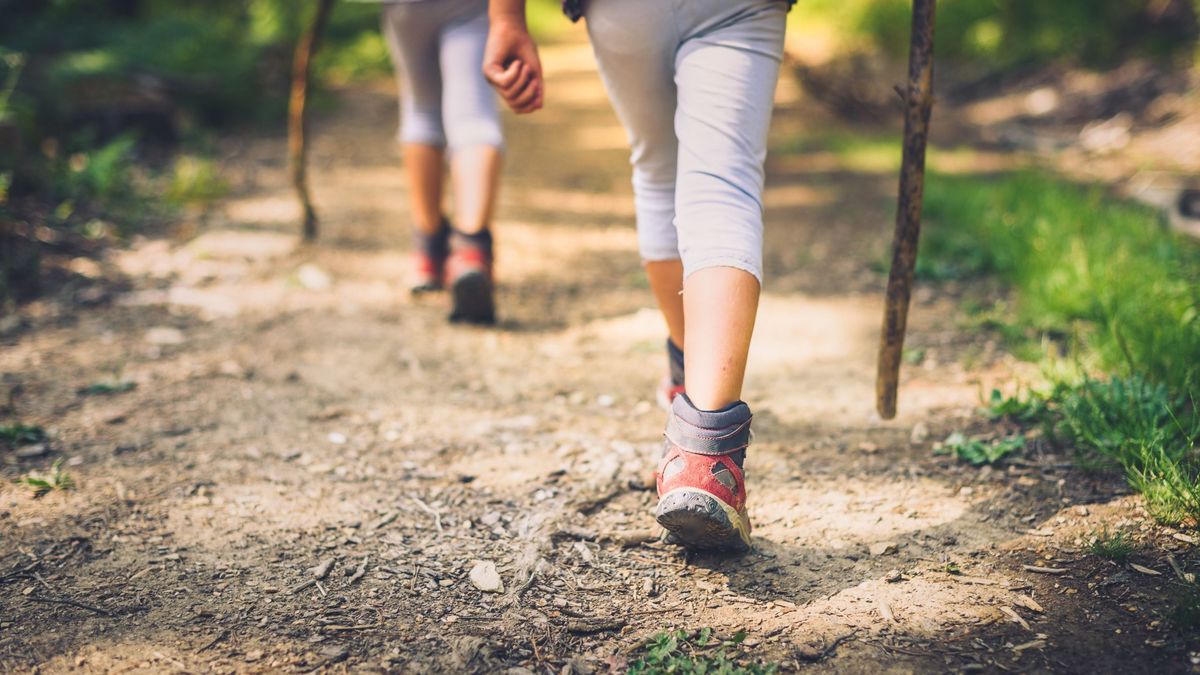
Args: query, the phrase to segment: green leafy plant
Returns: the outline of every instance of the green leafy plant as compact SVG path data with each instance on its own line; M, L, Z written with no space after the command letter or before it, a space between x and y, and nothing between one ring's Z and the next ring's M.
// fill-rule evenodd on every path
M992 389L985 407L987 415L993 419L1007 419L1022 424L1030 425L1041 423L1049 418L1051 414L1049 402L1047 397L1031 390L1023 394L1019 391L1010 396L1006 396L998 389Z
M44 431L41 427L19 423L9 423L5 424L0 424L0 441L11 446L15 446L29 444L39 442L46 439L46 435Z
M31 490L36 499L56 490L66 490L74 487L74 481L66 472L61 469L62 459L60 458L52 464L50 471L45 473L31 472L16 480L19 484Z
M1094 534L1088 546L1089 553L1101 558L1123 564L1133 552L1134 546L1132 538L1125 532L1120 530L1112 532L1106 529Z
M766 675L776 673L779 667L775 664L744 663L733 651L745 640L745 632L739 632L727 640L718 640L709 627L693 633L681 630L657 633L643 649L641 657L631 664L627 672L633 675L674 674Z
M986 441L974 438L968 438L960 432L955 432L946 438L937 454L948 454L961 461L965 461L975 466L994 464L1025 449L1025 438L1019 435L1008 438Z

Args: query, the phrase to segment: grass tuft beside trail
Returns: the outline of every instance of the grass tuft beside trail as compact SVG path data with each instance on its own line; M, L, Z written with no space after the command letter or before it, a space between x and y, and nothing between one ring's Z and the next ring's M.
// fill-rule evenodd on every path
M1074 448L1081 466L1097 469L1114 468L1123 471L1131 486L1144 494L1149 512L1160 521L1173 524L1200 523L1200 327L1200 246L1166 230L1156 211L1110 198L1100 189L1077 186L1039 173L1023 173L995 179L931 175L926 195L927 232L918 264L919 276L934 280L991 276L1012 289L1011 302L983 308L991 324L1010 336L1023 336L1054 348L1040 350L1048 366L1051 389L1011 398L992 396L991 412L1029 426L1043 425L1053 438Z
M739 647L747 635L742 631L725 640L718 639L709 627L695 632L680 630L657 633L644 647L639 657L629 667L627 672L631 675L693 674L748 675L771 675L778 672L778 664L751 662L739 653Z

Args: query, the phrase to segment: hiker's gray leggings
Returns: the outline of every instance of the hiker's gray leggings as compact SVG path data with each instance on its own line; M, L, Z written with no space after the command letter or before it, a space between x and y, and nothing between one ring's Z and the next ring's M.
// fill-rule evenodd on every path
M776 0L589 0L585 18L602 77L632 147L633 181L640 253L646 261L682 260L685 277L699 269L721 266L743 269L762 281L762 197L767 134L783 47L786 3Z
M400 125L399 138L401 142L458 148L475 145L503 146L503 138L494 92L482 74L483 53L488 31L487 0L430 0L418 2L389 2L383 6L383 27L398 77L400 90Z

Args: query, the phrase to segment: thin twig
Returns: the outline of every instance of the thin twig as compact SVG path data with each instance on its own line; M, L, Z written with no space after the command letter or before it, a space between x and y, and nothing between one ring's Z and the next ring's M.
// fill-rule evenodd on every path
M0 576L0 583L9 580L7 579L18 577L27 574L40 565L42 561L39 559L35 559L30 564L22 568L15 569Z
M317 581L313 579L308 579L292 587L289 592L291 594L295 594L303 591L317 584Z
M834 639L819 652L800 652L795 655L803 661L813 663L821 661L833 654L841 644L854 637L855 632L850 632L839 636Z
M608 504L608 503L629 490L624 486L618 485L607 492L603 494L579 501L575 506L576 510L580 513L586 515L590 515L598 511Z
M1043 574L1054 575L1058 575L1065 574L1068 570L1064 568L1055 568L1031 565L1024 564L1022 567L1025 571Z
M366 556L353 573L348 580L348 585L352 585L364 576L366 572L368 563L370 556Z
M420 508L434 517L436 529L441 533L443 530L440 513L432 508L420 499L416 497L410 497L411 500Z
M519 598L532 587L536 579L537 575L536 569L531 571L528 578L517 588L515 594L517 598Z
M620 630L627 624L623 619L613 619L595 618L597 619L568 621L566 624L567 631L573 634L583 635Z
M58 604L76 607L87 610L106 617L112 617L113 615L110 611L94 606L67 599L57 599L36 595L31 595L27 597L33 601L54 604Z
M1184 571L1176 559L1172 554L1168 553L1166 557L1167 560L1172 569L1180 581L1187 583L1192 583L1194 578L1188 578L1192 576Z
M331 624L321 627L322 630L330 632L339 632L361 630L367 630L379 628L383 624L375 623L370 624L346 625L335 624Z
M198 652L202 652L208 650L227 637L229 633L228 629L223 629L219 634L203 646L198 649Z

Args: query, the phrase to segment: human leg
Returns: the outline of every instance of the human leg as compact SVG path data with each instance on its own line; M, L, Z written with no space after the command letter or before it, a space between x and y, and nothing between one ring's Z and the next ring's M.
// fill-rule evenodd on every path
M684 343L684 308L681 294L683 277L674 220L674 205L678 147L674 134L675 86L673 79L673 57L676 45L674 16L669 2L658 0L608 0L587 5L586 21L602 78L615 110L625 129L631 146L632 183L634 188L639 250L655 300L664 318L670 341L681 350ZM667 404L683 386L681 367L675 377L665 379L658 392L659 399Z
M469 8L477 5L471 13L446 25L440 38L439 50L443 84L443 122L451 151L451 172L454 185L455 212L458 229L465 233L476 233L490 226L496 199L502 162L503 137L495 95L480 71L488 28L486 4L482 2L469 2Z
M700 0L679 9L684 35L674 63L678 96L674 127L679 143L679 167L676 188L676 222L685 277L683 294L687 393L674 399L666 433L665 454L659 469L657 519L670 533L671 539L690 547L743 550L751 543L743 467L750 436L751 410L740 398L759 294L761 275L763 160L783 33L783 6L762 0Z
M674 126L680 144L678 181L676 189L676 220L685 275L683 298L689 398L699 410L716 410L739 401L761 283L763 161L782 47L785 14L783 4L770 2L745 2L729 5L726 17L707 13L693 34L686 35L675 59L675 76L679 99Z
M486 3L481 0L459 0L454 17L443 26L438 41L443 84L443 121L450 148L456 224L451 240L451 252L447 272L452 294L451 320L475 323L492 323L495 319L493 272L493 236L491 225L502 164L503 136L494 94L480 71L488 28Z
M442 86L438 63L437 43L431 30L436 18L426 8L407 3L392 3L384 7L382 18L382 26L396 72L400 93L400 129L398 135L402 148L410 214L414 230L413 273L413 293L439 289L449 249L449 230L441 209L443 186L443 163L445 139L441 108Z

